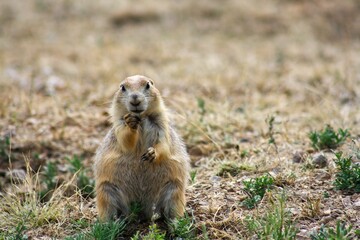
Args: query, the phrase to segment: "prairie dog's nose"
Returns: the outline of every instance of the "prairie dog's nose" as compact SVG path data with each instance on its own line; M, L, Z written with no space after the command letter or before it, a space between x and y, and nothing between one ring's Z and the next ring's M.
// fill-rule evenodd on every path
M137 94L132 94L131 97L130 104L134 106L136 106L140 105L141 101L139 98L139 95Z

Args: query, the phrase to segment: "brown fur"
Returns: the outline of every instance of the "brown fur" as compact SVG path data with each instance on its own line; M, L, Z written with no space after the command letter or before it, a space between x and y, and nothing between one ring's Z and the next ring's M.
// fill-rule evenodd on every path
M98 212L101 220L108 220L118 215L128 215L130 211L130 205L134 202L140 203L144 217L149 220L156 213L167 218L182 216L185 208L185 191L189 169L189 158L184 145L181 139L170 125L167 112L160 94L154 85L152 80L143 76L132 76L123 81L115 95L111 108L112 122L113 126L98 149L95 159L94 170L95 174Z

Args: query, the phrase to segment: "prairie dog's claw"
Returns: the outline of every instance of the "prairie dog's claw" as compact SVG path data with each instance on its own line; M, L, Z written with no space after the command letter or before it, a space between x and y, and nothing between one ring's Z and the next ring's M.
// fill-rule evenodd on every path
M131 113L129 113L124 116L124 118L125 124L132 129L137 129L141 121L141 119L138 115Z
M147 161L152 162L156 157L156 153L154 148L153 147L149 147L146 152L142 155L141 160L142 161Z

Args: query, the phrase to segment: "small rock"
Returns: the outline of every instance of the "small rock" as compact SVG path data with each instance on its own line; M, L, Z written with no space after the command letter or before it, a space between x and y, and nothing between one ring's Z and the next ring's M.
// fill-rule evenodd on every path
M319 153L320 154L315 154L313 157L313 158L312 162L315 167L319 168L323 168L327 166L328 165L328 161L326 157L323 154Z
M287 210L293 214L294 215L299 215L300 213L300 211L296 208L288 208Z
M10 179L20 180L24 180L26 177L26 172L22 169L13 169L6 173L6 177Z
M318 170L321 171L321 172L316 173L316 178L320 180L325 181L331 179L331 174L327 172L325 171L327 170Z
M326 209L323 211L324 215L330 215L331 213L331 209Z
M334 219L334 217L330 215L324 217L318 222L322 224L327 224L329 222Z
M300 163L304 162L305 158L305 153L301 151L296 151L293 155L292 161L294 162L292 163Z
M193 147L189 149L189 154L193 156L199 156L203 155L203 153L201 149L197 146Z
M205 206L208 207L209 205L209 203L205 201L200 201L197 203L201 206Z
M211 176L210 179L210 181L214 183L219 182L221 181L221 177L217 176Z
M52 94L53 96L56 92L56 90L63 89L65 88L65 81L60 78L56 76L50 76L46 82L46 93L51 96Z
M195 146L190 148L189 150L189 154L193 156L201 156L208 155L212 150L210 146L208 145L203 144L201 145Z
M310 154L315 152L316 151L312 148L308 148L307 150L306 148L306 152Z
M250 142L250 139L248 138L241 138L240 141L242 143L246 143Z
M212 181L213 187L220 187L221 181L221 177L217 176L214 176L210 177L210 179L211 183Z
M360 200L355 202L354 201L353 205L355 209L360 209Z
M343 204L346 208L351 207L352 203L351 198L350 196L345 196L347 197L342 198L342 202Z
M309 191L305 190L300 190L298 191L294 194L302 199L307 199L308 195L309 195Z
M303 239L307 239L308 237L308 230L306 229L300 229L300 230L296 237L299 238Z

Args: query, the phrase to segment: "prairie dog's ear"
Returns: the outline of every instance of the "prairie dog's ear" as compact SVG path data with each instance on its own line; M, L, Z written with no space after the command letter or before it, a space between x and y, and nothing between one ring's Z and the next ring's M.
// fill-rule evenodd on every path
M154 81L151 79L149 79L149 82L152 84L150 85L154 85Z
M127 91L126 90L126 89L123 82L122 81L119 85L119 89L123 92Z

